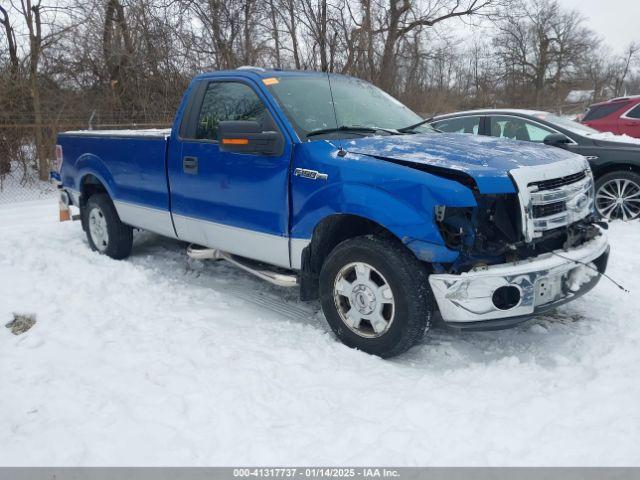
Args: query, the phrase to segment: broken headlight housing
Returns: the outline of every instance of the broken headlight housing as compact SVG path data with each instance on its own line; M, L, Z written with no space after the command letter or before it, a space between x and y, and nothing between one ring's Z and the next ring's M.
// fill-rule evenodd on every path
M518 199L517 194L501 194L497 195L477 195L476 199L478 203L476 207L457 207L435 206L436 223L447 247L454 250L471 251L477 254L483 254L498 255L512 249L513 245L522 240Z

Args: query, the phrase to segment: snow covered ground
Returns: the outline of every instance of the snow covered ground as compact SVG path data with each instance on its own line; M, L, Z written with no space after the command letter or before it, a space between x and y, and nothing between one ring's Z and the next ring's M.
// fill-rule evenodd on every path
M188 261L182 244L149 234L137 234L134 255L126 261L114 261L90 251L77 222L57 223L56 201L0 205L0 323L10 322L13 312L36 314L37 324L19 337L0 327L0 465L197 465L272 464L515 465L640 465L640 270L640 222L612 225L610 273L633 291L627 295L605 280L589 295L528 326L495 333L460 333L440 327L406 355L387 361L346 348L334 339L315 303L300 303L294 291L271 287L223 263Z

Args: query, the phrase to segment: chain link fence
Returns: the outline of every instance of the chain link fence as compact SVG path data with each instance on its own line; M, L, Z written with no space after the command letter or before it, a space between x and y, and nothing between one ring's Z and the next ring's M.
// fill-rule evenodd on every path
M49 182L40 180L38 173L38 164L35 146L33 129L27 128L19 128L0 121L0 206L15 203L49 198L54 199L56 194L56 187ZM47 138L47 143L54 143L52 132ZM50 151L53 155L53 146Z
M37 172L29 171L22 171L12 165L11 170L7 173L0 176L0 205L29 201L45 199L55 200L56 196L56 187L52 183L39 180Z

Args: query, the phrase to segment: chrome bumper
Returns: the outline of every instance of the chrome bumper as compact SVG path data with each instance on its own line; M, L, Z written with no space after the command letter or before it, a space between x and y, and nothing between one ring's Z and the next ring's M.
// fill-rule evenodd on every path
M459 275L445 274L430 274L429 281L443 320L454 327L483 330L505 328L527 320L531 317L581 296L595 286L600 277L593 269L580 264L587 263L602 273L606 269L609 247L606 235L602 231L602 235L571 251L560 250L522 261L479 268Z

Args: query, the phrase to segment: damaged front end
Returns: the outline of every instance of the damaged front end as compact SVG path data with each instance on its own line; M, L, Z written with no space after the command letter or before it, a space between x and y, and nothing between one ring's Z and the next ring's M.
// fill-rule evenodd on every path
M523 243L520 232L518 202L516 194L492 195L484 195L476 194L477 207L451 207L439 206L435 207L435 215L436 223L447 247L460 252L459 261L449 267L454 272L479 263L493 262L500 261L505 254L515 251L517 245Z
M521 172L513 178L518 193L493 195L475 193L477 207L435 207L434 217L446 246L460 253L455 263L434 265L434 273L430 277L430 283L444 322L460 328L482 330L504 328L523 322L535 315L577 298L593 288L606 268L609 248L606 236L593 211L593 183L591 172L586 168L581 171L553 178L536 179L535 172Z
M609 251L606 235L602 234L570 250L553 251L523 260L476 267L459 274L442 273L430 275L429 282L443 319L448 325L463 329L488 330L511 327L579 297L593 288L606 269Z
M454 264L436 266L441 271L451 273L460 273L478 267L500 263L520 261L559 249L569 249L577 247L601 234L601 228L597 222L596 214L592 214L572 224L547 231L542 235L528 241L524 237L517 194L504 194L500 195L476 195L477 207L452 207L436 206L434 214L437 225L447 248L461 252Z

